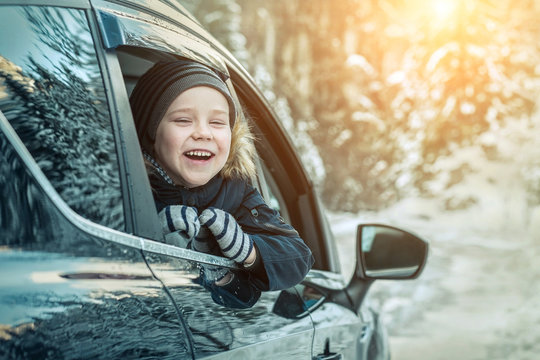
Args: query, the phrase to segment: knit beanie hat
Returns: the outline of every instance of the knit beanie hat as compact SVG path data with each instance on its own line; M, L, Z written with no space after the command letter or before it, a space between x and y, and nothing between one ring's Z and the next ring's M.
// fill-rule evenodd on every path
M139 140L143 149L150 154L153 154L153 147L158 126L171 103L184 91L197 86L207 86L215 89L224 95L229 105L230 126L233 127L236 116L236 109L230 91L222 78L215 72L209 68L198 63L176 60L177 61L158 62L144 74L139 79L130 97L130 101Z

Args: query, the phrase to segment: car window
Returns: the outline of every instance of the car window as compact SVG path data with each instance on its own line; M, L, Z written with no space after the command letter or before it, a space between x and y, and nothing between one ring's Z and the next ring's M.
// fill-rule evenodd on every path
M86 15L80 10L49 7L30 7L2 6L0 13L0 34L16 34L16 36L3 36L0 45L0 109L60 196L77 213L90 220L115 229L124 229L124 214L117 158L110 115L102 79ZM24 41L25 47L18 46Z
M283 195L273 176L268 168L262 160L260 164L262 172L259 177L264 179L264 183L261 181L259 182L264 184L260 186L265 188L262 192L268 205L273 209L279 212L283 218L287 223L291 222L288 209Z

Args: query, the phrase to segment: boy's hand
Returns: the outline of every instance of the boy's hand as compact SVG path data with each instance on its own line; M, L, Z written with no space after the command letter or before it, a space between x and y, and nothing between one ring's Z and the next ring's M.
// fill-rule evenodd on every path
M218 248L210 237L210 231L206 227L202 226L201 227L199 232L191 242L191 247L195 250L199 252L207 253L215 255L219 253L211 250ZM199 219L196 220L199 222Z
M177 232L184 236L189 240L193 240L200 230L201 226L198 217L197 211L194 207L190 207L182 205L171 205L164 208L159 214L159 216L163 232L165 234Z
M202 227L199 221L197 211L194 207L190 207L182 205L173 205L165 207L159 214L159 217L166 240L169 244L185 248L191 248L199 252L215 254L214 250L217 246L210 237L210 232L208 228ZM222 281L229 273L228 269L216 266L202 265L201 269L206 280L211 281Z
M182 205L171 205L164 208L159 214L162 229L168 243L185 248L191 248L197 251L207 253L213 253L213 249L216 245L212 246L211 240L209 237L210 231L206 228L201 226L198 217L197 211L194 207L190 207Z
M242 230L232 215L222 210L215 208L208 208L203 211L199 217L200 223L203 226L207 227L213 234L224 255L229 258L238 263L243 263L249 256L253 249L253 240L246 234Z

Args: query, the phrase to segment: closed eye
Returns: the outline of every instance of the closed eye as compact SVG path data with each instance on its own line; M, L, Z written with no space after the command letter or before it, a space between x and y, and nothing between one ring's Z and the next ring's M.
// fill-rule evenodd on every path
M187 124L192 122L191 119L187 118L175 118L171 120L173 121L171 122L183 124Z
M228 124L229 123L225 120L217 119L215 119L210 121L210 124L220 126L227 126Z

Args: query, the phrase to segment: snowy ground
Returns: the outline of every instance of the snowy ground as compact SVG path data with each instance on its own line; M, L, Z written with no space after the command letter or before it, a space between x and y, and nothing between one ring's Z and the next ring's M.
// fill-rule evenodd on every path
M430 240L430 253L427 266L419 279L406 281L376 281L368 297L374 307L380 310L389 331L392 356L393 360L428 359L496 360L501 359L529 360L540 359L540 208L528 207L527 196L519 171L522 166L503 158L501 161L483 161L459 183L449 188L441 189L441 197L428 199L416 198L406 199L382 212L367 214L331 214L331 221L339 247L344 273L352 274L355 232L357 223L375 221L400 227ZM448 211L448 199L458 201L474 197L477 202ZM469 159L479 159L478 149L466 149L462 155Z

